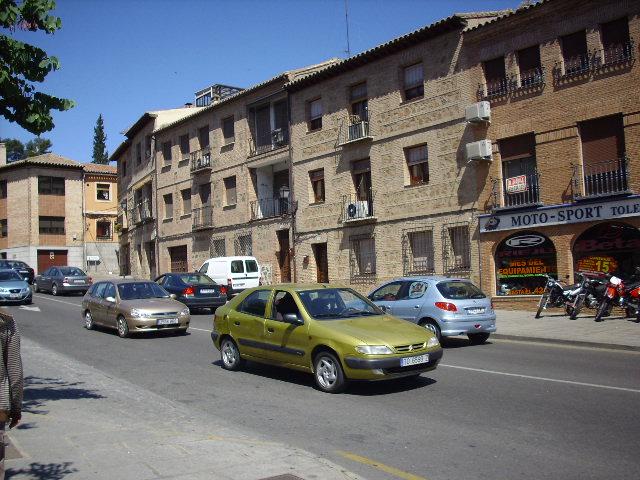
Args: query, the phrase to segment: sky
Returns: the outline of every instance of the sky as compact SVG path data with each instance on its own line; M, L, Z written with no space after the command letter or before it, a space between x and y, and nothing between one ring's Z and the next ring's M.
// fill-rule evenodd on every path
M62 18L62 28L53 35L36 32L0 32L39 47L60 60L62 68L49 74L37 90L61 97L73 99L77 106L65 112L54 112L55 129L40 136L52 140L54 153L82 162L91 162L94 128L99 114L103 115L109 155L125 139L121 132L136 121L145 111L180 107L193 100L195 91L217 83L247 88L286 71L321 62L334 57L347 58L345 0L58 0L54 14ZM483 11L517 7L522 0L347 0L350 53L354 55L458 12ZM35 136L0 116L0 138L19 138L24 144Z

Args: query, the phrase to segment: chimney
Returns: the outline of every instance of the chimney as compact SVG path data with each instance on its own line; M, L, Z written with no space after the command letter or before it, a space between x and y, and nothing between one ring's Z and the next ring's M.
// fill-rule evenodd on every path
M185 103L184 105L184 108L193 108L193 103L187 102L189 103Z
M6 147L5 143L0 143L0 166L5 165L7 164Z

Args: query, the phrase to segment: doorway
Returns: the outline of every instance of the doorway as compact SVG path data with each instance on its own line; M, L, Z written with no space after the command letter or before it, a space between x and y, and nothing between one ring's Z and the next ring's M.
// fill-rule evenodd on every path
M277 230L277 235L279 247L278 258L280 273L280 281L283 283L287 283L291 282L291 258L289 238L289 229L284 230Z
M317 275L317 283L329 283L328 262L327 247L327 243L320 243L318 244L313 244L312 246L316 265Z

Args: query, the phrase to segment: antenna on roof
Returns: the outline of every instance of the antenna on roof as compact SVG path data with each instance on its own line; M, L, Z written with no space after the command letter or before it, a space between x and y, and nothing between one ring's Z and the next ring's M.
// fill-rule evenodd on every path
M345 8L345 12L346 32L347 48L345 52L347 54L347 58L351 56L350 47L349 36L349 32L348 11L348 0L344 1Z

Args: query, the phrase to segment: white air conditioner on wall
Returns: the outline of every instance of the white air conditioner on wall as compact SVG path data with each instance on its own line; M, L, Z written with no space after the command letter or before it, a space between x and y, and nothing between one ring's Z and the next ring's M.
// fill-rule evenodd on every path
M487 101L483 101L467 106L465 110L465 117L467 122L472 123L483 123L487 122L490 123L491 115L490 103Z
M492 145L490 140L481 140L479 141L473 142L466 144L466 157L468 162L475 161L492 161Z
M345 218L348 220L352 220L365 218L369 216L369 202L365 200L363 201L355 201L350 203L345 206Z

